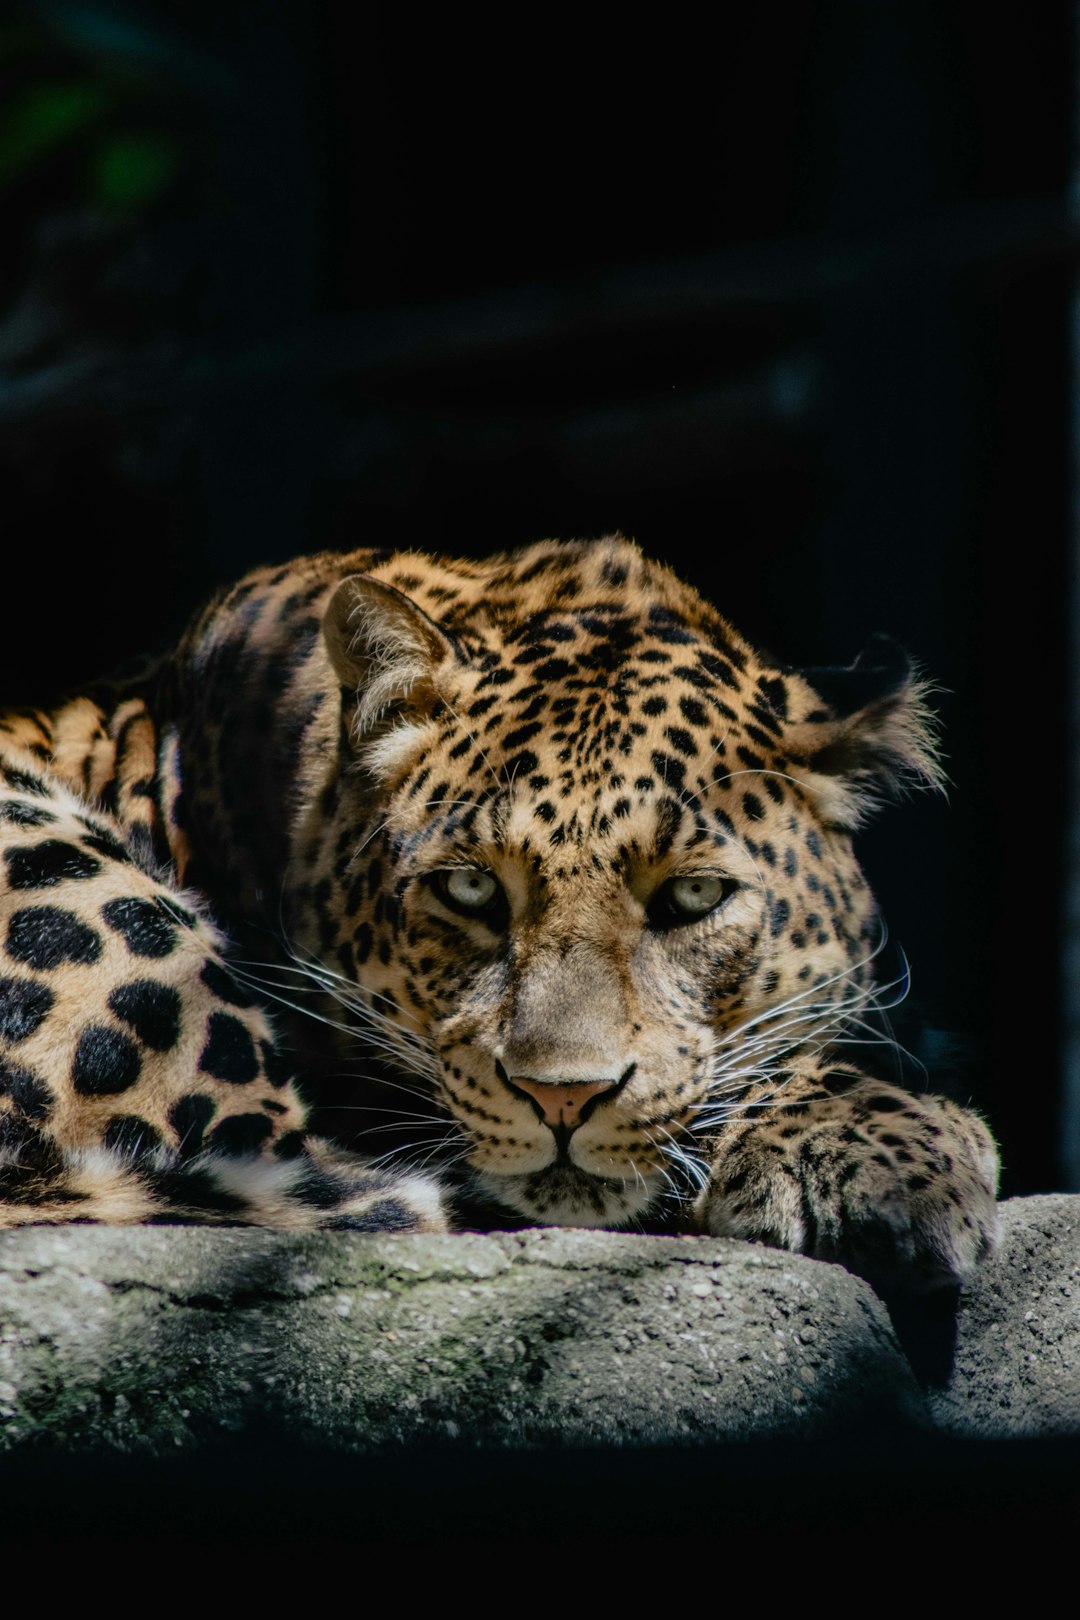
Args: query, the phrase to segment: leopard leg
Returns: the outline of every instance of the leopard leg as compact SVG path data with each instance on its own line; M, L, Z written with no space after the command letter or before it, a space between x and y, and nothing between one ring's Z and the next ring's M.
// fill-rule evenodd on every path
M126 841L119 823L84 804L32 757L0 749L0 1226L77 1220L121 1223L182 1220L302 1228L342 1225L367 1230L445 1230L447 1222L439 1183L420 1175L395 1176L307 1134L305 1107L267 1016L224 957L222 938L194 900L161 878Z
M697 1230L763 1242L843 1264L881 1286L924 1290L961 1284L997 1243L997 1152L987 1127L976 1114L939 1097L916 1097L841 1065L809 1069L754 1088L711 1142L712 1174L693 1210Z

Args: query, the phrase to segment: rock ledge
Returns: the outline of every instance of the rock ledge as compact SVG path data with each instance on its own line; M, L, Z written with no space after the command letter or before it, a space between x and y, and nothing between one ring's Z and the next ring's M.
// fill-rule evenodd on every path
M905 1358L886 1309L868 1286L842 1269L762 1247L709 1238L661 1238L560 1230L442 1237L282 1234L238 1228L32 1228L6 1233L0 1241L0 1444L10 1452L87 1448L163 1458L270 1427L287 1443L352 1455L410 1447L522 1449L694 1444L839 1436L879 1428L991 1437L1080 1434L1080 1197L1051 1196L1004 1204L1005 1244L949 1319L956 1336L951 1378L924 1392Z

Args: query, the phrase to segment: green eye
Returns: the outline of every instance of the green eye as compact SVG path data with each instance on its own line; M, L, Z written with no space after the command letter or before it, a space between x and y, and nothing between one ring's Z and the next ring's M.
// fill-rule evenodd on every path
M669 880L657 891L648 907L649 921L654 928L664 929L695 921L709 914L738 887L733 879L709 874L693 874Z
M477 915L490 922L494 913L503 909L505 898L500 884L491 872L474 866L444 869L434 874L431 880L437 894L450 908L466 915Z
M712 909L724 895L725 889L724 879L708 876L695 876L673 880L668 888L672 908L689 916L700 916Z

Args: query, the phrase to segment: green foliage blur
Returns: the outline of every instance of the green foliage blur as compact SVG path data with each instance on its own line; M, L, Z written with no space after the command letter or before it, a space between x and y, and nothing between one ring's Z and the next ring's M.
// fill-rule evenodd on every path
M135 53L106 26L112 20L90 8L75 8L79 28L62 27L47 16L0 24L0 75L4 88L0 118L0 207L8 205L14 193L36 187L49 194L49 206L76 209L120 222L139 218L169 192L185 167L183 145L168 109L175 104L163 96L160 67L147 52ZM70 7L61 14L70 20Z

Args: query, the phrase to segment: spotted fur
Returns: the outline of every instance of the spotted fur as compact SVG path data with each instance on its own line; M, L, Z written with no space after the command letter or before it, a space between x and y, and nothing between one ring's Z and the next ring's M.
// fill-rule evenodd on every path
M48 711L9 712L0 723L0 1198L0 1221L198 1219L425 1229L481 1220L692 1229L756 1239L843 1261L869 1275L926 1286L963 1279L995 1240L996 1151L981 1119L938 1098L912 1096L844 1059L884 994L873 979L882 926L852 851L852 832L883 797L939 777L932 728L906 658L881 637L849 668L798 672L765 660L688 586L619 537L592 543L542 543L479 563L370 552L316 555L251 574L205 609L170 659Z

